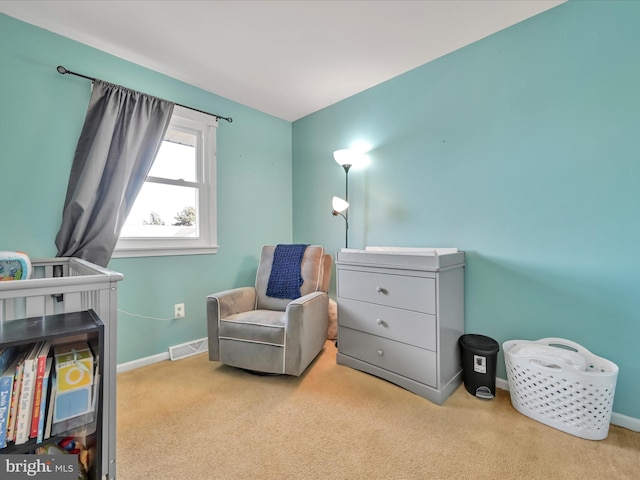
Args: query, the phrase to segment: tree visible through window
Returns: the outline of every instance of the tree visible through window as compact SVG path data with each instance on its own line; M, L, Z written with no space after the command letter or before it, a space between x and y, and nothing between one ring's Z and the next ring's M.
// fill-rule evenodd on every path
M196 211L194 207L190 206L186 207L180 212L175 216L176 223L172 225L179 226L191 226L195 225L196 219Z

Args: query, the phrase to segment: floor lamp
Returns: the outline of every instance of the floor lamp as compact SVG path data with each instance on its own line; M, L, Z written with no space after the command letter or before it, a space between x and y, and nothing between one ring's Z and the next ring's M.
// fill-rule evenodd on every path
M333 197L333 216L341 215L345 220L345 248L348 248L348 212L349 202L348 198L349 186L349 170L354 166L360 166L366 164L366 157L361 151L350 149L341 149L333 152L334 159L338 164L342 166L345 172L345 199L343 200L338 197Z
M348 228L349 228L347 216L341 212L347 211L349 205L346 201L341 198L334 196L332 200L332 206L333 210L332 212L333 216L339 215L343 217L345 221L345 248L348 248Z

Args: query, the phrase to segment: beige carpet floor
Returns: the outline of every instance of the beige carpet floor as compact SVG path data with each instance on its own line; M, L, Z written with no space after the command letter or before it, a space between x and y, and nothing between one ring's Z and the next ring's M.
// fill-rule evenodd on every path
M173 362L166 361L118 375L117 450L117 480L327 479L640 479L640 433L612 425L606 440L591 441L566 434L519 414L511 405L508 391L498 390L495 400L486 401L474 398L461 386L441 407L379 378L336 364L334 343L327 342L325 349L302 377L257 376L208 360L206 353Z

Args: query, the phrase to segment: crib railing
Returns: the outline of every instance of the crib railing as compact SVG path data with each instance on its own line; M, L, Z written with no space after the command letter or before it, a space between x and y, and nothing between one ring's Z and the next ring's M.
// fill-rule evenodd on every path
M0 282L0 322L32 317L93 309L106 324L111 316L111 297L117 294L116 283L124 278L122 274L97 266L83 260L74 258L52 258L32 261L32 276L27 280L20 280Z

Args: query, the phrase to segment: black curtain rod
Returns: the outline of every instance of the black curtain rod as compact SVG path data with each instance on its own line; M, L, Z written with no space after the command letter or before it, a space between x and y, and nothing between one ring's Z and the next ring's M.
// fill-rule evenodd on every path
M221 119L225 120L230 123L234 120L230 117L225 117L217 114L213 114L208 112L191 107L175 103L175 105L195 111L201 113L213 116L217 119ZM91 77L71 71L66 68L62 66L58 66L57 69L58 73L63 74L68 74L84 78L92 81L93 83L98 79Z

